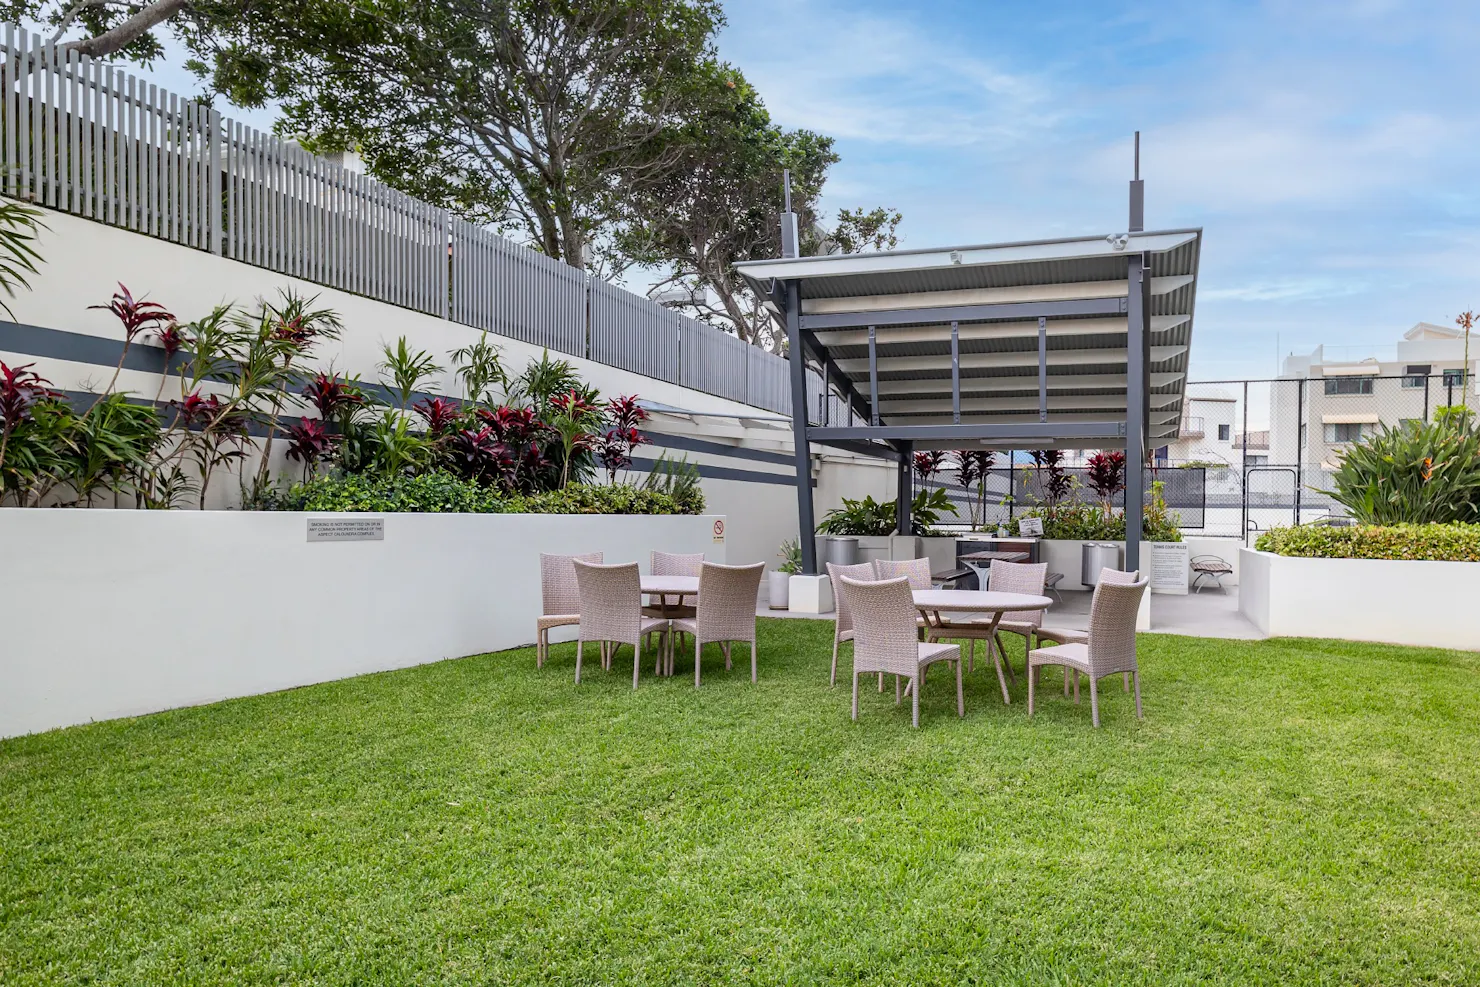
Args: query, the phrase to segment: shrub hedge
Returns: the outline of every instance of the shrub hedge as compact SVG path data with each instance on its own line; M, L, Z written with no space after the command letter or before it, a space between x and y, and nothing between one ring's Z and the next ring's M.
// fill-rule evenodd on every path
M412 476L324 475L294 486L290 491L266 505L269 509L296 511L337 512L646 514L701 514L705 504L701 493L679 496L629 485L594 486L574 485L558 491L527 496L505 496L495 490L445 472L435 471Z
M1321 558L1460 561L1480 562L1480 524L1450 524L1379 525L1339 527L1316 525L1272 529L1259 537L1254 546L1259 550L1286 556Z

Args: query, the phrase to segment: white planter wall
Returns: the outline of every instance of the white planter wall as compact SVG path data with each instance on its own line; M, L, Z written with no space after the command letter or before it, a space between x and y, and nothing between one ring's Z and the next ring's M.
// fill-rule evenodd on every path
M1480 650L1480 611L1472 603L1480 597L1480 563L1459 562L1302 558L1281 556L1241 548L1239 610L1261 631L1271 636L1315 637L1476 650Z
M305 513L9 509L0 511L0 541L13 564L0 565L0 619L8 637L0 659L0 737L260 693L511 647L533 641L540 607L539 553L605 552L606 562L639 562L646 571L650 550L705 554L711 561L726 562L726 545L712 534L716 516L481 515L386 514L384 541L308 543ZM316 518L381 516L319 514Z

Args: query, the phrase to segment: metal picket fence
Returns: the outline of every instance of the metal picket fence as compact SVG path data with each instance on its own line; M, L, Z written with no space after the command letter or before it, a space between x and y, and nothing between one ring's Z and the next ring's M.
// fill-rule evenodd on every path
M0 68L0 190L8 196L452 321L784 414L791 414L789 361L610 284L316 155L286 140L231 120L196 100L176 95L107 64L61 49L12 24L4 26ZM809 413L818 421L830 412L818 379L809 381Z

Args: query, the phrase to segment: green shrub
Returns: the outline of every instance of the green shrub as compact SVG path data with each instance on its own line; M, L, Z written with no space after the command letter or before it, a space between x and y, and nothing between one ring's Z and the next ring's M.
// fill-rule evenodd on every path
M702 495L692 491L683 499L667 493L626 485L600 486L572 485L564 489L522 497L504 497L496 490L442 471L409 476L333 475L317 477L264 504L265 509L301 511L354 512L617 514L701 514L704 505Z
M1125 520L1122 512L1113 512L1108 515L1100 505L1073 501L1066 501L1051 505L1040 505L1019 516L1043 519L1045 539L1057 539L1093 541L1120 541L1125 539ZM1180 542L1182 537L1176 521L1158 497L1153 497L1153 502L1145 507L1143 515L1143 538L1150 541L1163 542Z
M605 486L572 485L563 489L512 499L505 504L504 511L511 513L668 515L702 513L704 506L702 494L691 494L682 501L672 494L625 484Z
M1316 525L1272 529L1259 537L1255 546L1258 550L1294 557L1463 561L1480 562L1480 524L1407 524L1387 526L1368 525L1339 527Z
M324 475L298 485L267 507L280 510L340 512L497 513L507 510L505 503L494 490L444 472L430 472L412 476L378 476L366 474Z
M1332 498L1346 507L1355 520L1364 524L1383 525L1464 522L1480 522L1480 434L1468 409L1441 408L1432 422L1410 421L1388 428L1348 449L1332 477Z

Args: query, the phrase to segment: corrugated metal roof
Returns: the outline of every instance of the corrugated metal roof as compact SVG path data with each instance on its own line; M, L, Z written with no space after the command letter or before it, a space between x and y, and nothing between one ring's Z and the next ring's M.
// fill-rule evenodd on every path
M1123 297L1128 254L1145 255L1153 282L1150 303L1152 357L1147 370L1163 378L1153 382L1153 436L1160 440L1177 436L1192 339L1202 231L1193 229L964 247L760 261L737 265L737 270L763 295L772 277L797 281L805 312L880 312L1059 297ZM1103 376L1126 374L1127 359L1124 315L1051 320L1047 341L1051 420L1085 420L1085 414L1124 417L1123 386L1104 386ZM1037 331L1020 317L974 323L958 338L962 401L989 401L993 411L962 409L963 423L1037 418ZM914 402L946 402L948 422L951 368L949 326L937 316L913 324L881 328L875 347L880 383L891 385L881 396L882 420L913 423L940 418L937 411L898 410ZM844 330L819 334L824 349L863 395L868 393L867 331ZM1004 294L960 294L1044 286L1043 292L1015 290ZM1068 405L1088 402L1091 410L1067 410ZM1169 425L1158 423L1167 414L1175 417Z

